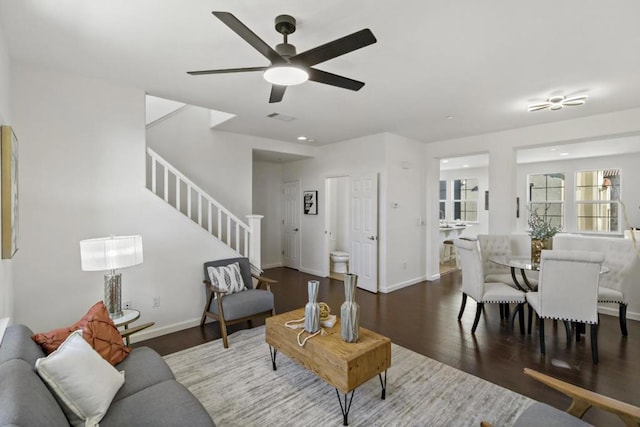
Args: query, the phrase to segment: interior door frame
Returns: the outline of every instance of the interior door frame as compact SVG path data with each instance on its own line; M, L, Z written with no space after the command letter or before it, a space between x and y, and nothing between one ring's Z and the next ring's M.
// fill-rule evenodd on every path
M302 207L301 202L301 183L300 179L294 179L296 180L286 181L283 184L283 257L282 259L284 267L293 268L300 271L301 263L301 234L300 230L302 218L301 217L301 211ZM297 245L296 243L297 255L297 267L294 267L287 264L285 255L287 235L286 223L284 218L286 214L286 192L285 187L289 184L294 184L295 183L297 188L296 197L296 206L294 209L294 215L296 216L298 229L296 237Z

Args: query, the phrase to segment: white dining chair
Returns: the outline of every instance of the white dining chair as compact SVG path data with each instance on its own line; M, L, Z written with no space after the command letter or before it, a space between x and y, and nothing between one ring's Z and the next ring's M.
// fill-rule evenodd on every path
M491 261L491 257L509 257L514 255L523 256L530 256L530 249L531 241L529 236L525 234L479 234L477 235L485 276L485 281L490 282L501 282L517 288L517 285L513 281L510 268ZM538 282L538 276L537 272L529 271L527 274L527 279L532 286L536 286Z
M544 319L553 319L565 321L565 326L570 322L590 324L590 335L593 363L598 364L597 334L598 330L598 289L601 267L604 260L604 253L596 252L559 250L542 250L539 283L537 292L527 292L526 300L539 317L539 330L540 352L545 355L545 342ZM570 329L566 329L568 336L567 342L571 342Z
M475 317L471 333L475 333L485 303L509 304L512 303L518 304L520 327L522 335L524 332L524 313L525 293L501 282L485 282L482 260L479 251L477 242L463 239L455 239L454 244L458 250L459 261L462 272L462 303L458 316L458 320L461 320L466 305L467 297L470 296L477 304Z

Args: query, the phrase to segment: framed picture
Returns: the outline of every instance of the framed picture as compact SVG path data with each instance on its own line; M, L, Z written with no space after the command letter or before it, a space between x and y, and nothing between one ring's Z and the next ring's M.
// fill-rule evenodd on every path
M0 165L1 185L0 192L2 244L2 259L9 259L13 257L18 248L18 141L11 127L9 126L1 126L0 131L1 138L0 149Z
M303 197L304 215L318 215L318 208L317 199L318 191L304 191Z

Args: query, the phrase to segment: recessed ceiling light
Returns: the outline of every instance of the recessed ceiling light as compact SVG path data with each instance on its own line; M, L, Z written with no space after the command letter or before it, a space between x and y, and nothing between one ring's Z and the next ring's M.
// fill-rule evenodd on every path
M567 156L570 154L567 152L563 152L558 155L562 156Z
M440 162L444 163L448 163L450 161L446 159L444 159Z
M552 151L557 151L557 148L554 147L554 148L549 149Z
M448 118L446 119L453 119L454 117L450 115L446 117Z
M563 109L564 107L573 106L579 106L585 104L588 95L575 96L568 98L564 96L556 95L548 98L546 102L536 104L532 104L528 106L528 111L533 112L542 110L547 109L555 111Z
M299 141L306 141L307 139L307 137L303 136L298 136L297 139Z
M463 168L468 168L469 166L470 165L467 164L463 165Z

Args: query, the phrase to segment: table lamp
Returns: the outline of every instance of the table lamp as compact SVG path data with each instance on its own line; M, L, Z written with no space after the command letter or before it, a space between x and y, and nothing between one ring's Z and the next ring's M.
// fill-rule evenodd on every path
M123 268L143 263L142 237L138 235L134 236L114 236L82 240L80 243L81 265L83 271L102 271L109 270L110 272L104 275L104 302L112 318L122 317L121 296L121 273L116 273L116 269Z

